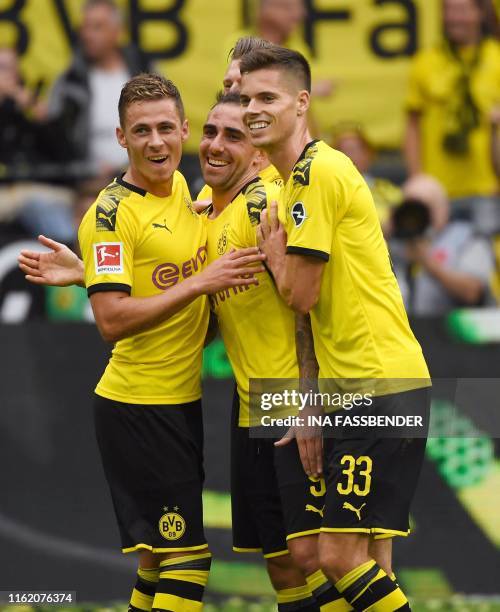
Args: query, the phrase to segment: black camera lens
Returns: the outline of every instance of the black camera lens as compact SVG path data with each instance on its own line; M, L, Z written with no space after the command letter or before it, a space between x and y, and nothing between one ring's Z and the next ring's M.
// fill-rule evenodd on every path
M423 236L429 227L431 222L429 210L423 203L417 200L405 200L401 205L394 210L392 219L394 228L393 237L399 239L411 239Z

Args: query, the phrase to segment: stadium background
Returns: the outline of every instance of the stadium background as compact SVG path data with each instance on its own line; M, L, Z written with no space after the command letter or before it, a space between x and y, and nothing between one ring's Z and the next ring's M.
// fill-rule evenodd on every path
M17 324L0 324L0 371L1 469L0 538L0 589L61 589L77 591L78 601L108 602L127 598L133 562L116 552L117 532L97 455L90 414L90 392L106 361L107 351L91 323L57 323L57 319L87 319L88 305L83 291L54 292L27 287L14 265L21 242L0 243L0 309L10 300L23 305L25 315ZM395 554L397 574L412 597L430 609L494 609L489 597L500 594L500 448L493 429L481 422L480 402L476 414L460 414L457 438L442 436L431 443L414 509L414 536L397 544ZM317 101L314 108L323 129L328 131L332 117L360 121L375 144L387 149L399 145L403 122L402 103L409 61L418 48L432 44L439 37L438 0L353 0L349 1L309 0L309 18L303 35L313 50L318 69L333 75L342 86L330 101ZM130 36L181 89L193 131L186 150L194 154L206 111L219 85L233 32L244 27L252 12L251 3L243 0L176 0L130 0L119 3L132 18ZM259 556L235 557L231 551L228 481L228 422L232 383L223 348L218 340L206 350L204 369L207 486L205 509L209 540L216 559L210 585L210 599L222 609L263 609L273 598ZM0 41L17 47L21 55L23 73L30 85L45 91L68 63L81 4L80 0L0 0ZM498 376L500 323L495 313L454 312L449 317L412 321L435 378L493 378ZM433 409L443 423L454 409L449 399L437 398Z
M331 74L340 85L334 98L314 102L319 123L326 129L334 122L346 119L360 122L377 145L398 146L403 126L403 100L409 59L420 47L431 45L439 36L439 3L435 0L353 0L346 2L327 0L308 0L309 16L303 36L311 47L319 74ZM219 0L215 3L204 0L117 0L130 16L131 24L129 38L155 61L158 69L169 76L181 89L192 132L186 151L196 152L203 122L224 74L228 53L235 41L231 34L244 28L252 17L252 0ZM17 47L22 57L21 66L24 77L30 85L48 89L53 79L65 69L71 56L71 46L75 39L75 27L80 15L81 0L3 0L0 4L0 40Z

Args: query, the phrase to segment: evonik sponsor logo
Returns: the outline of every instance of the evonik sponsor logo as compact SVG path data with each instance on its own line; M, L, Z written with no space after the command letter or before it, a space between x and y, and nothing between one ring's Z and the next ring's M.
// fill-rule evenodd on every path
M179 282L191 276L199 270L207 260L207 250L205 245L198 248L195 256L185 261L180 265L170 262L162 263L155 268L152 274L152 282L159 290L165 290L175 285Z

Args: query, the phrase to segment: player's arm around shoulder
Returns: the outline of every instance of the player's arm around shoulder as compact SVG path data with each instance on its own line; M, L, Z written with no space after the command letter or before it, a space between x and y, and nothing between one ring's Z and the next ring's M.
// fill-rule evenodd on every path
M92 220L84 219L79 232L79 239L85 266L85 280L97 326L103 338L109 342L115 342L155 327L174 315L202 295L214 293L230 287L255 283L255 273L262 271L263 256L254 248L228 253L208 266L202 271L189 277L159 294L144 296L131 296L134 276L134 251L140 237L136 236L134 220L119 210L116 217L116 226L110 230L96 232Z
M181 310L202 295L215 293L231 287L248 285L255 282L255 274L264 270L260 263L263 259L255 247L251 249L243 249L226 254L206 267L204 271L188 278L160 294L146 297L131 297L128 293L121 291L109 291L93 293L90 298L97 325L102 336L107 342L114 342L150 329L160 324Z

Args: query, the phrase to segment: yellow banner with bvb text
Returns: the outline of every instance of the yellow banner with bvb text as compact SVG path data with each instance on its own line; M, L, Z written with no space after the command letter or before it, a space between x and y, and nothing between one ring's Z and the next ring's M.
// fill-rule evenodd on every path
M314 75L333 79L335 86L332 96L314 102L314 114L323 136L327 138L332 125L340 121L355 121L362 125L371 139L380 146L398 147L401 140L404 116L402 107L410 58L418 49L435 44L440 34L440 0L308 0L309 17L300 36L310 48L314 59ZM132 41L148 54L158 70L173 80L181 90L191 126L191 136L186 150L196 152L202 125L221 83L232 34L251 25L244 20L251 19L250 0L117 0L125 15L126 42ZM0 0L0 46L16 46L20 53L23 76L28 84L46 94L55 78L68 66L77 31L83 0Z

